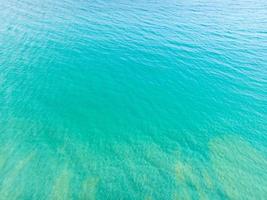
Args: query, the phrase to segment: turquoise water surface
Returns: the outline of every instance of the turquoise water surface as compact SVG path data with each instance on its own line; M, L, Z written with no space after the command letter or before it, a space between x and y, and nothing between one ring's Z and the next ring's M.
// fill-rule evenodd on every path
M138 0L134 1L124 0L0 0L0 200L63 199L99 199L103 200L134 199L152 200L193 199L213 200L222 199L267 199L267 0Z

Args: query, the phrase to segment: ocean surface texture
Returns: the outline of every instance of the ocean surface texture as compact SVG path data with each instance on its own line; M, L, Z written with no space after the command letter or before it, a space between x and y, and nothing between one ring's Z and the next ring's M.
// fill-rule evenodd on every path
M204 200L265 200L267 196L267 0L109 0L0 0L0 200L92 200L181 200L185 199Z

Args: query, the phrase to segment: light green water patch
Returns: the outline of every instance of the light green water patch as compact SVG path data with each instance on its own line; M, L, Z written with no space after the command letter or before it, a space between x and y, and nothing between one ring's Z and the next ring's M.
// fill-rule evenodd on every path
M56 177L52 191L51 199L60 199L60 196L64 195L64 198L79 199L95 199L97 194L98 186L101 179L95 174L96 170L99 170L97 175L106 176L100 169L105 167L103 160L99 155L92 152L92 147L89 143L85 144L79 141L74 141L67 138L62 139L65 141L58 147L56 154L60 157L60 161L63 163L68 163L68 167L61 167L55 175ZM58 163L59 167L63 164Z
M224 136L226 137L217 138L212 140L209 145L211 153L212 166L221 185L227 195L231 199L265 199L267 192L267 175L266 171L267 167L267 160L266 155L264 155L258 151L250 144L241 138L232 136Z
M180 188L179 191L180 192L175 192L172 197L173 200L192 200L192 198L189 192L184 188Z
M0 188L0 199L19 199L19 195L20 197L22 195L22 191L26 188L23 188L23 185L18 184L22 182L18 181L21 176L22 174L23 176L23 172L28 166L36 155L36 152L33 151L27 155L23 158L15 162L13 167L12 167L7 171L5 176L1 183Z
M225 136L221 137L217 137L209 142L210 159L201 159L194 157L189 158L188 156L180 155L181 156L174 166L174 172L177 184L177 191L174 195L174 199L234 199L238 200L245 199L264 199L267 189L267 175L266 171L267 165L267 161L266 156L258 151L249 143L240 137L230 136Z
M210 199L215 196L218 200L218 195L216 192L216 188L214 182L215 181L212 181L211 173L204 168L199 167L196 163L192 162L190 163L178 161L175 166L175 176L178 184L176 198L195 199L195 198L200 199Z
M83 200L92 200L96 199L96 197L97 187L99 182L99 178L88 178L83 181L81 190L80 195L80 199Z
M150 197L153 199L171 198L171 194L175 189L175 183L171 171L171 167L174 162L175 158L173 155L169 155L158 145L149 139L145 141L141 141L137 140L134 142L115 144L113 150L118 162L120 166L123 170L123 172L130 181L127 181L127 190L136 193L136 191L140 191L140 195L136 195L136 198L141 199L146 197ZM169 194L166 196L161 194ZM166 185L163 187L159 185Z
M2 173L3 171L3 169L7 163L10 158L16 147L14 144L10 145L11 144L2 144L2 146L0 148L0 169Z
M51 192L51 198L49 199L58 200L64 200L71 199L71 190L70 186L72 177L73 175L71 171L69 169L65 168L60 172L60 173L55 179L55 180L52 191Z

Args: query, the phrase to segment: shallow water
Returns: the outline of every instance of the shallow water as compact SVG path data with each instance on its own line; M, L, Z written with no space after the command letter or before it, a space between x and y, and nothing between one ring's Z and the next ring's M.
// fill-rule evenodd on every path
M263 0L214 1L210 0L124 1L116 1L64 0L60 1L44 0L0 0L0 199L178 199L265 199L267 192L267 45L267 2Z

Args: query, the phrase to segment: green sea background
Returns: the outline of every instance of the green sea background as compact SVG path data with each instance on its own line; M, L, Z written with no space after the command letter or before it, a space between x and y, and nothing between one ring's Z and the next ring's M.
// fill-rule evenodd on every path
M82 199L124 200L137 199L151 200L194 199L212 199L263 200L267 198L267 1L261 0L159 0L137 1L105 0L0 0L0 200L13 200L49 199L53 200Z

